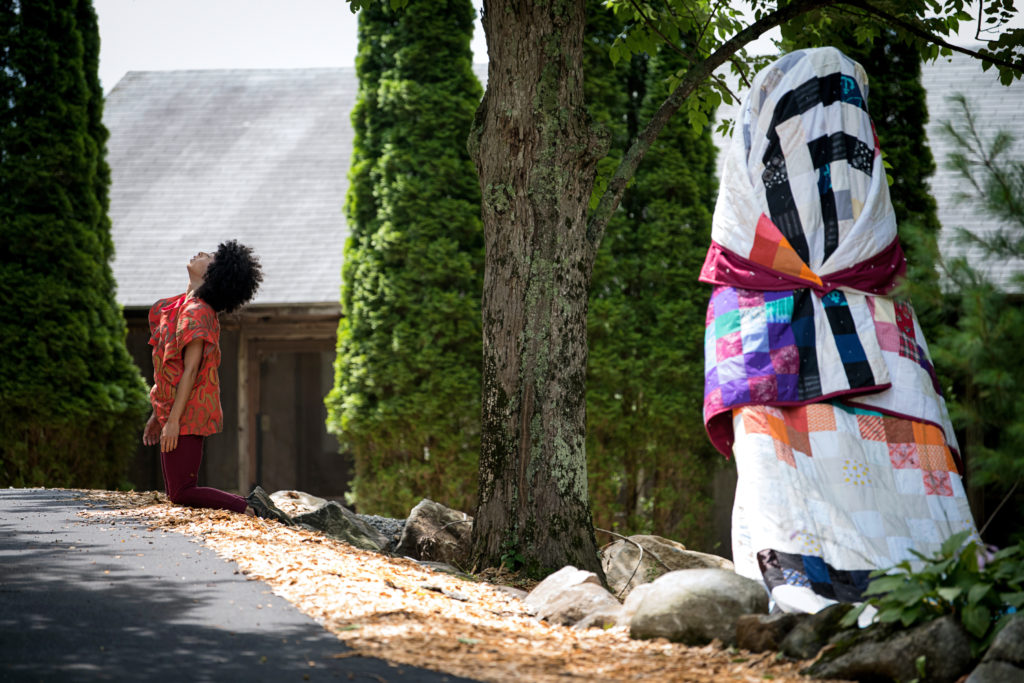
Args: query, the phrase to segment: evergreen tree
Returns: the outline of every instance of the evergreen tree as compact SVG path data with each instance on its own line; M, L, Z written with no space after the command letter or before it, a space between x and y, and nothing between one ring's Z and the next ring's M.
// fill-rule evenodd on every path
M95 14L89 0L0 1L0 150L0 292L5 304L0 310L0 485L28 485L110 487L122 484L148 407L144 384L124 345L125 323L115 299L115 286L109 264L113 251L107 214L109 173L105 160L106 131L102 124L102 94L97 75L99 40Z
M704 322L708 292L696 281L709 243L711 211L715 195L715 153L709 130L697 132L680 116L671 121L645 157L615 216L611 219L595 264L588 316L587 454L592 507L596 526L625 533L655 533L684 541L690 547L712 548L710 488L716 456L704 433L702 419ZM655 57L638 56L614 69L606 55L615 33L602 25L613 18L593 2L589 18L585 92L592 116L611 128L613 145L609 158L613 170L637 128L636 121L646 120L668 93L668 77L685 63L678 53L664 46Z
M469 0L416 1L396 14L384 3L371 3L360 12L357 69L360 80L359 98L352 116L355 140L346 211L351 235L346 245L334 388L327 397L328 427L353 454L356 471L352 495L360 511L402 516L424 496L463 510L472 510L479 444L481 331L480 300L484 241L479 213L480 193L475 171L466 149L466 136L483 92L472 70L470 44L474 14Z
M931 351L939 376L951 379L948 395L951 416L960 433L971 488L981 493L982 488L996 498L990 501L988 495L972 501L972 508L984 500L984 510L975 509L979 526L995 515L994 524L984 536L987 542L1003 546L1020 540L1024 536L1019 523L1024 506L1024 492L1019 485L1024 478L1024 365L1013 360L1024 345L1024 311L1019 304L1024 285L1024 195L1024 160L1009 158L1015 136L1004 130L989 138L982 134L965 97L956 95L961 114L958 121L942 121L944 131L956 147L949 164L964 180L960 199L1000 222L1001 229L987 235L975 235L969 226L947 226L956 232L958 242L979 248L985 260L1017 265L1008 282L997 283L962 257L944 260L936 248L932 256L944 272L943 291L912 289L915 300L921 298L946 321L931 342Z

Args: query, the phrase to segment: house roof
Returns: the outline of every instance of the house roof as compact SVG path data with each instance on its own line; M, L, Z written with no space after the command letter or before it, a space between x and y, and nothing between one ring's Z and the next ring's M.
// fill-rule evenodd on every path
M199 250L213 251L219 242L233 238L254 247L264 267L264 282L253 304L338 303L344 242L348 233L343 213L353 136L349 119L356 97L358 82L354 68L129 72L106 97L104 120L110 132L107 159L112 171L110 214L116 254L113 264L120 303L127 307L149 306L156 300L183 290L187 282L186 263Z
M1015 81L1009 86L1000 85L997 70L984 71L977 60L955 52L951 58L922 66L922 84L926 88L929 119L926 129L928 140L938 168L929 183L938 204L938 216L941 224L940 249L946 258L965 256L970 264L986 274L997 284L1010 289L1010 278L1015 273L1024 273L1024 263L1020 260L994 259L986 256L980 247L959 245L955 237L957 227L963 227L980 236L990 235L1000 230L1000 223L985 212L976 201L957 201L957 195L973 190L961 175L948 167L951 154L957 151L956 145L942 130L943 123L949 121L959 129L963 124L962 110L949 97L959 92L966 97L975 115L978 130L987 144L1000 129L1016 135L1017 140L1004 158L1024 161L1024 137L1021 133L1020 123L1024 114L1024 82Z
M121 305L140 308L185 288L187 260L197 251L214 249L219 242L234 238L255 248L263 263L265 280L253 305L338 304L341 264L348 230L343 211L352 146L351 112L359 85L354 68L311 69L129 72L107 96L103 119L110 132L107 159L112 171L110 214L116 254L113 266ZM985 73L973 59L960 55L922 66L930 117L926 132L938 167L931 181L944 231L939 242L946 257L963 254L1004 286L1024 264L986 259L978 247L961 247L951 238L956 225L984 234L1000 227L974 205L954 200L965 184L946 164L954 146L940 131L942 121L958 119L948 95L961 91L972 101L985 136L1001 128L1012 129L1024 105L1024 82L1001 87L994 69ZM480 80L486 81L486 65L473 65ZM1014 158L1024 158L1024 139L1013 150ZM733 115L727 107L719 115Z

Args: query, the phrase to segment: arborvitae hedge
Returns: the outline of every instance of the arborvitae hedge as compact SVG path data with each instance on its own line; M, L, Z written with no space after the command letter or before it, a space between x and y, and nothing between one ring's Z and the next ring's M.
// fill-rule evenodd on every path
M99 41L95 14L89 0L0 1L0 112L0 295L4 303L0 310L0 485L110 487L125 484L125 474L148 409L145 387L124 346L125 324L115 298L115 286L109 264L113 251L107 214L109 171L104 158L107 133L101 122L102 94L97 76Z
M483 266L483 236L476 171L466 149L466 136L483 91L472 71L471 38L474 14L469 0L415 0L398 14L383 3L369 3L360 13L357 70L360 80L358 101L352 116L355 140L346 213L351 234L346 246L334 387L326 399L328 427L355 459L354 502L361 512L403 516L424 496L459 509L473 510L479 441L481 337L480 306Z
M681 541L692 547L712 549L711 488L715 464L721 459L709 445L702 423L704 321L708 291L696 280L710 240L710 222L715 193L715 152L709 131L695 132L684 118L677 117L668 124L642 162L616 216L610 222L596 262L589 303L588 424L588 474L595 525L622 533L655 533ZM637 122L647 121L667 94L666 76L683 64L677 54L666 48L653 58L637 58L613 70L603 38L616 28L593 2L588 28L586 93L592 116L612 128L614 161L637 132Z

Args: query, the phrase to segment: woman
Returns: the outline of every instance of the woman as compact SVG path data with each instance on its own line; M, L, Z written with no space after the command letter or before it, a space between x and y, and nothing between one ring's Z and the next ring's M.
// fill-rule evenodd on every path
M906 270L879 145L867 107L868 81L862 68L833 47L792 52L758 73L742 107L725 165L713 222L712 243L700 279L714 285L707 315L704 418L711 440L722 453L736 458L738 481L733 514L733 552L737 573L765 582L777 606L786 611L814 612L831 603L860 600L869 572L913 557L910 550L931 554L953 533L975 529L961 480L957 444L920 328L910 304L887 297Z
M262 279L261 265L250 249L233 240L220 244L215 254L200 252L188 263L189 285L183 294L158 301L149 311L154 370L154 384L150 393L153 411L144 430L143 441L147 446L158 444L167 493L172 502L188 506L224 509L280 520L290 524L291 520L273 504L262 488L258 487L246 498L212 488L198 486L197 482L205 437L221 431L223 424L218 373L220 359L218 312L233 312L253 297Z

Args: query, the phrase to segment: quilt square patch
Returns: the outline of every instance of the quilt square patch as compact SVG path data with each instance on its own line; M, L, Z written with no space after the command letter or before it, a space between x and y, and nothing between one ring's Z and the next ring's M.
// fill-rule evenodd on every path
M904 419L885 416L882 418L885 434L885 440L891 443L905 443L914 441L914 432L910 421Z
M775 375L767 375L758 377L752 377L748 380L749 384L749 393L753 402L764 403L774 400L778 394L778 387Z
M716 356L719 361L741 355L743 351L741 332L737 331L718 338L716 342Z
M918 457L917 446L915 443L889 443L888 446L890 461L895 468L900 469L920 469L920 462Z
M833 405L825 403L814 403L806 406L806 417L809 431L836 431L836 422Z
M949 472L945 471L932 471L922 470L922 475L924 484L925 492L928 495L953 497L953 494Z
M856 417L857 424L862 438L873 441L886 441L886 435L882 416L857 414Z

